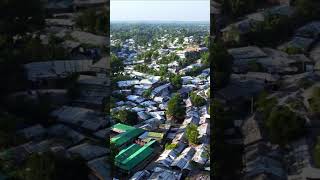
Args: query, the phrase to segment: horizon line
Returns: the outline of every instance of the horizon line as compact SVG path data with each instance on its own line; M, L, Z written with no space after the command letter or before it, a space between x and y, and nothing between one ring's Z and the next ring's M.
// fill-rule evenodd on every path
M119 22L170 22L168 23L173 22L199 22L206 23L210 24L210 20L110 20L110 23Z

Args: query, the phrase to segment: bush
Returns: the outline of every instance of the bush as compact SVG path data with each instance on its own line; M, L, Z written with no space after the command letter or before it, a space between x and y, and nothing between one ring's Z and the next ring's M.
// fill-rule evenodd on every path
M200 96L198 95L194 92L193 91L190 95L190 99L192 103L192 105L197 107L202 106L206 104L206 100Z
M165 149L168 150L174 149L179 145L175 144L171 143L172 144L165 144Z
M198 130L196 125L191 123L191 124L188 125L186 129L186 136L189 143L190 144L197 144L199 140L198 138L199 134Z
M151 96L152 90L150 89L148 89L143 92L143 97L148 98L152 97Z
M181 88L182 86L183 81L180 75L176 74L169 78L169 80L172 85L174 90L177 90Z
M202 66L203 67L193 67L191 70L191 71L186 72L185 75L188 76L196 76L200 74L206 67Z

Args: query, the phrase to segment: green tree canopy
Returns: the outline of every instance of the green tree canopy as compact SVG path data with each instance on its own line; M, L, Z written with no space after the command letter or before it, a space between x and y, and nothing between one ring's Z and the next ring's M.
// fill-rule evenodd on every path
M291 111L288 107L284 106L277 106L279 107L273 109L270 114L266 122L266 126L267 128L272 142L276 143L280 145L285 145L292 140L301 136L301 135L304 131L304 127L305 121L294 112Z
M184 119L185 115L185 110L186 110L182 97L181 98L180 94L174 94L170 100L168 102L166 114L170 116L175 120L179 121Z
M206 100L200 96L196 94L198 93L195 92L191 92L190 96L190 100L191 100L193 106L199 107L204 105L206 104Z
M119 111L112 113L112 117L116 119L118 121L125 124L134 125L136 124L138 120L138 116L136 112L128 110L119 110Z
M177 90L181 88L182 86L182 81L183 83L181 76L177 74L174 74L173 76L169 78L169 80L172 85L175 91L176 90Z
M143 97L148 98L150 98L152 91L152 89L148 89L143 92Z
M117 55L111 54L111 60L110 64L112 68L112 71L113 75L117 74L122 71L124 70L124 66L123 62L116 56Z
M209 52L205 52L201 54L201 59L203 64L208 67L210 66L209 56Z
M186 128L186 135L187 139L190 144L198 144L199 138L198 140L199 132L196 125L191 123L192 124L188 124L188 126Z
M317 114L319 115L320 113L320 87L317 87L313 89L313 91L311 99L309 100L311 111L312 113Z

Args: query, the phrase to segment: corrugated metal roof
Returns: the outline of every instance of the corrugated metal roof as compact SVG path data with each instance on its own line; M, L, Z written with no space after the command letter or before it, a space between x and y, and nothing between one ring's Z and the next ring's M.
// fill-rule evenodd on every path
M111 139L111 143L113 143L117 146L120 146L133 139L138 136L142 133L144 132L144 130L139 128L135 128L137 129L133 129L126 132L118 135L112 138Z
M114 131L119 132L127 132L127 131L135 129L134 127L124 124L120 123L116 123L118 124L113 125L111 129Z
M122 154L128 152L126 155L127 158L123 159L125 160L120 159L116 159L116 165L121 168L128 171L135 167L141 162L143 161L152 154L153 150L154 149L150 147L155 141L153 140L146 144L142 147L138 149L136 149L139 145L134 144L129 147L130 149L130 153L132 152L134 153L130 154L128 151L122 152ZM124 155L123 157L125 157Z

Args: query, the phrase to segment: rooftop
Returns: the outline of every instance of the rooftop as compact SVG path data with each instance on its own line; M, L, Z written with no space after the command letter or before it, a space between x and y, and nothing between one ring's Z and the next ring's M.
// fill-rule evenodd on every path
M121 146L126 143L132 140L137 137L144 132L144 130L139 128L135 128L120 134L112 138L111 139L111 143L114 143L117 147Z
M125 170L129 171L131 170L148 157L152 154L153 150L153 148L149 147L156 141L150 141L150 142L146 144L142 147L136 144L134 144L123 150L117 155L115 159L116 165L117 166Z

